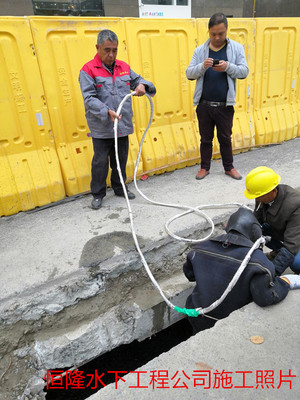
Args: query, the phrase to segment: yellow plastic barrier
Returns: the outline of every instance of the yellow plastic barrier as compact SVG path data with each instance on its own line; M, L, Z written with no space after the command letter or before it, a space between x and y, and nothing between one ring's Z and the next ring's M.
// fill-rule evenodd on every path
M195 48L208 38L208 19L166 20L162 19L45 17L29 17L25 18L1 17L0 25L0 215L8 215L54 202L70 195L89 191L91 163L93 152L91 139L87 137L88 131L78 79L80 68L97 54L95 47L98 31L108 28L116 32L119 38L118 58L128 62L134 70L153 82L157 88L157 94L154 98L154 120L144 144L138 174L154 174L199 163L199 142L198 123L192 101L195 83L187 80L185 74ZM256 145L281 142L300 135L300 72L298 66L300 55L300 18L252 19L229 19L228 37L243 44L250 72L246 80L237 80L235 115L233 123L233 145L235 153ZM129 136L130 146L127 174L132 177L140 141L149 119L149 104L144 98L133 98L135 134ZM214 156L219 157L219 143L214 139Z
M80 70L86 62L90 61L96 54L97 35L101 29L111 29L118 35L119 41L118 58L127 62L124 25L122 19L114 18L84 18L62 17L58 18L30 17L30 22L34 40L38 50L38 58L41 74L45 88L49 112L53 129L54 137L63 175L67 195L72 195L90 190L90 184L91 162L93 154L92 141L87 135L89 131L85 117L83 101L78 80ZM138 143L135 135L130 135L130 151L127 169L128 176L133 175L134 167L132 152L137 153L138 149Z
M199 161L199 138L194 128L193 121L192 98L193 88L184 74L194 50L192 38L196 37L196 25L195 20L171 20L125 19L127 50L130 64L134 70L139 71L145 78L154 82L158 92L154 98L154 120L144 142L142 153L144 173L154 173L168 171L194 164ZM134 99L134 112L138 137L140 139L148 123L149 113L146 102L142 104L141 99Z
M253 106L251 97L252 93L254 72L255 68L255 21L252 19L243 19L241 24L241 19L229 19L228 37L240 43L244 46L245 54L248 63L249 73L246 79L237 79L237 90L235 112L233 123L233 130L232 138L233 148L239 150L251 148L255 143L255 134L254 123Z
M253 19L243 19L242 25L240 19L228 19L228 38L240 43L244 46L245 54L249 69L249 73L246 79L237 79L237 88L235 110L232 133L232 142L234 153L236 153L242 150L251 148L255 143L254 119L253 114L253 109L250 96L254 72L254 53L255 55L254 39L255 23ZM198 45L200 45L206 41L209 37L208 30L208 23L209 19L199 19L197 22L199 41ZM214 158L219 158L220 156L219 144L215 133L213 144L213 148Z
M300 48L300 22L299 18L260 18L256 20L256 54L254 88L254 97L253 95L255 121L256 141L257 144L277 143L294 138L298 135L298 125L296 103L296 91L297 73L299 68Z
M59 200L65 197L65 192L49 119L45 97L36 57L36 50L33 43L28 21L24 18L1 17L0 22L0 115L1 119L0 130L0 215L10 215L22 210L27 210Z

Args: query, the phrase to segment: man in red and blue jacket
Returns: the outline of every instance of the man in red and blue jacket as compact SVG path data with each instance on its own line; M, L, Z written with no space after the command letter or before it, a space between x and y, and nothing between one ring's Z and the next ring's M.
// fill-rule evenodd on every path
M143 96L146 92L153 96L156 92L155 86L134 72L127 63L116 59L118 47L118 36L110 30L103 30L98 34L96 47L97 53L93 59L84 65L80 72L79 81L85 107L85 114L93 142L94 154L92 162L91 190L93 197L92 208L97 209L101 208L103 198L106 194L106 182L109 166L112 170L111 177L111 186L117 196L124 196L123 190L118 173L115 155L114 132L114 121L116 117L119 121L118 128L118 153L123 180L126 182L126 167L129 147L128 136L133 133L131 98L125 102L120 117L116 114L119 104L130 91L134 90L137 96ZM128 199L132 199L136 196L127 189Z

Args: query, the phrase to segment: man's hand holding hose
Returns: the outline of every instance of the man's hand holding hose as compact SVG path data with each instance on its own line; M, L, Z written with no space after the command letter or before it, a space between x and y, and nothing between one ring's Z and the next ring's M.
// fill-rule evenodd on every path
M135 96L141 96L145 95L146 91L145 87L143 84L139 84L135 89ZM122 115L123 114L119 115L114 111L110 109L109 108L108 113L110 118L113 123L116 118L120 123L121 117L122 119Z

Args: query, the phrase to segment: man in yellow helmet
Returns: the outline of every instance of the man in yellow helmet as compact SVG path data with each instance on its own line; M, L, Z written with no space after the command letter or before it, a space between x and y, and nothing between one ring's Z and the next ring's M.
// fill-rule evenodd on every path
M270 168L264 166L260 166L249 172L246 178L246 189L244 193L248 199L256 199L254 215L262 225L263 233L266 236L270 236L271 240L266 245L274 251L270 253L277 275L281 275L289 266L295 273L300 273L300 192L289 186L280 183L281 177Z

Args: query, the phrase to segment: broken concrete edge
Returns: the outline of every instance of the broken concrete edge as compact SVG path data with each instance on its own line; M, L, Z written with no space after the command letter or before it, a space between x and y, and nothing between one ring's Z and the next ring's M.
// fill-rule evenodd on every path
M177 322L183 317L171 309L163 302L156 298L154 302L149 302L149 308L143 309L133 300L112 308L108 311L92 321L81 325L71 331L67 329L65 333L50 338L45 340L36 340L32 349L37 361L42 361L40 366L49 370L57 368L77 368L103 354L124 344L128 344L135 340L141 341ZM190 285L183 284L178 285L174 288L175 292L171 299L180 305L184 304L186 298L190 293L192 289Z
M130 371L120 379L99 390L88 398L88 400L124 399L129 400L152 400L213 399L229 399L238 400L242 399L257 400L269 399L276 400L300 399L300 385L299 374L300 370L299 347L299 328L300 316L299 312L300 298L300 290L293 290L283 301L275 305L266 307L260 307L253 302L233 312L226 318L219 321L211 328L200 332L136 369L141 375ZM267 382L260 378L261 374L272 379ZM263 342L257 342L253 339L259 335Z
M2 324L14 324L20 321L37 321L44 316L57 314L66 308L75 305L82 300L85 300L98 295L106 290L106 285L107 281L117 278L126 272L144 269L139 255L135 249L131 252L108 259L97 264L81 267L75 272L63 276L41 285L27 288L22 292L2 300L0 304L0 320ZM183 252L188 247L187 243L174 241L174 239L168 236L156 242L150 242L143 250L146 259L149 258L154 251L161 251L168 246L177 247L181 247ZM194 237L198 233L202 233L207 230L207 224L203 222L187 230L183 230L177 234L187 238ZM228 213L217 216L214 220L215 228L217 231L220 226L228 216ZM182 264L178 267L182 268Z
M3 378L0 393L17 398L25 389L29 394L31 378L43 379L47 369L65 368L82 365L120 345L147 338L180 320L183 316L167 306L147 275L137 254L132 253L122 256L118 256L90 268L81 268L75 273L52 282L26 292L1 303L0 353L3 363L0 367L0 374L12 356L12 366ZM152 258L151 269L167 297L174 300L175 305L183 307L193 285L187 281L182 272L182 266L187 254L189 245L167 237L151 244L144 251L147 259ZM203 234L207 228L205 223L179 233L185 237ZM20 374L22 370L22 377L12 387L6 386L4 382L11 382L10 376L13 375L13 379ZM227 215L219 215L214 220L217 232ZM116 292L114 302L109 301L111 289ZM44 393L41 393L37 399L43 399Z
M136 340L141 341L179 321L184 317L171 309L158 297L146 295L149 300L148 309L142 309L134 300L114 307L91 322L81 325L76 329L70 330L46 340L35 340L31 345L27 345L14 351L14 357L25 359L31 367L23 394L37 396L33 398L40 400L44 398L45 376L53 370L80 369L81 366L107 352L122 345L130 343ZM192 284L184 282L183 278L178 276L170 300L183 307L187 296L192 292ZM171 293L170 288L172 278L162 283L162 289ZM22 371L23 376L28 372ZM35 391L39 388L40 392Z

